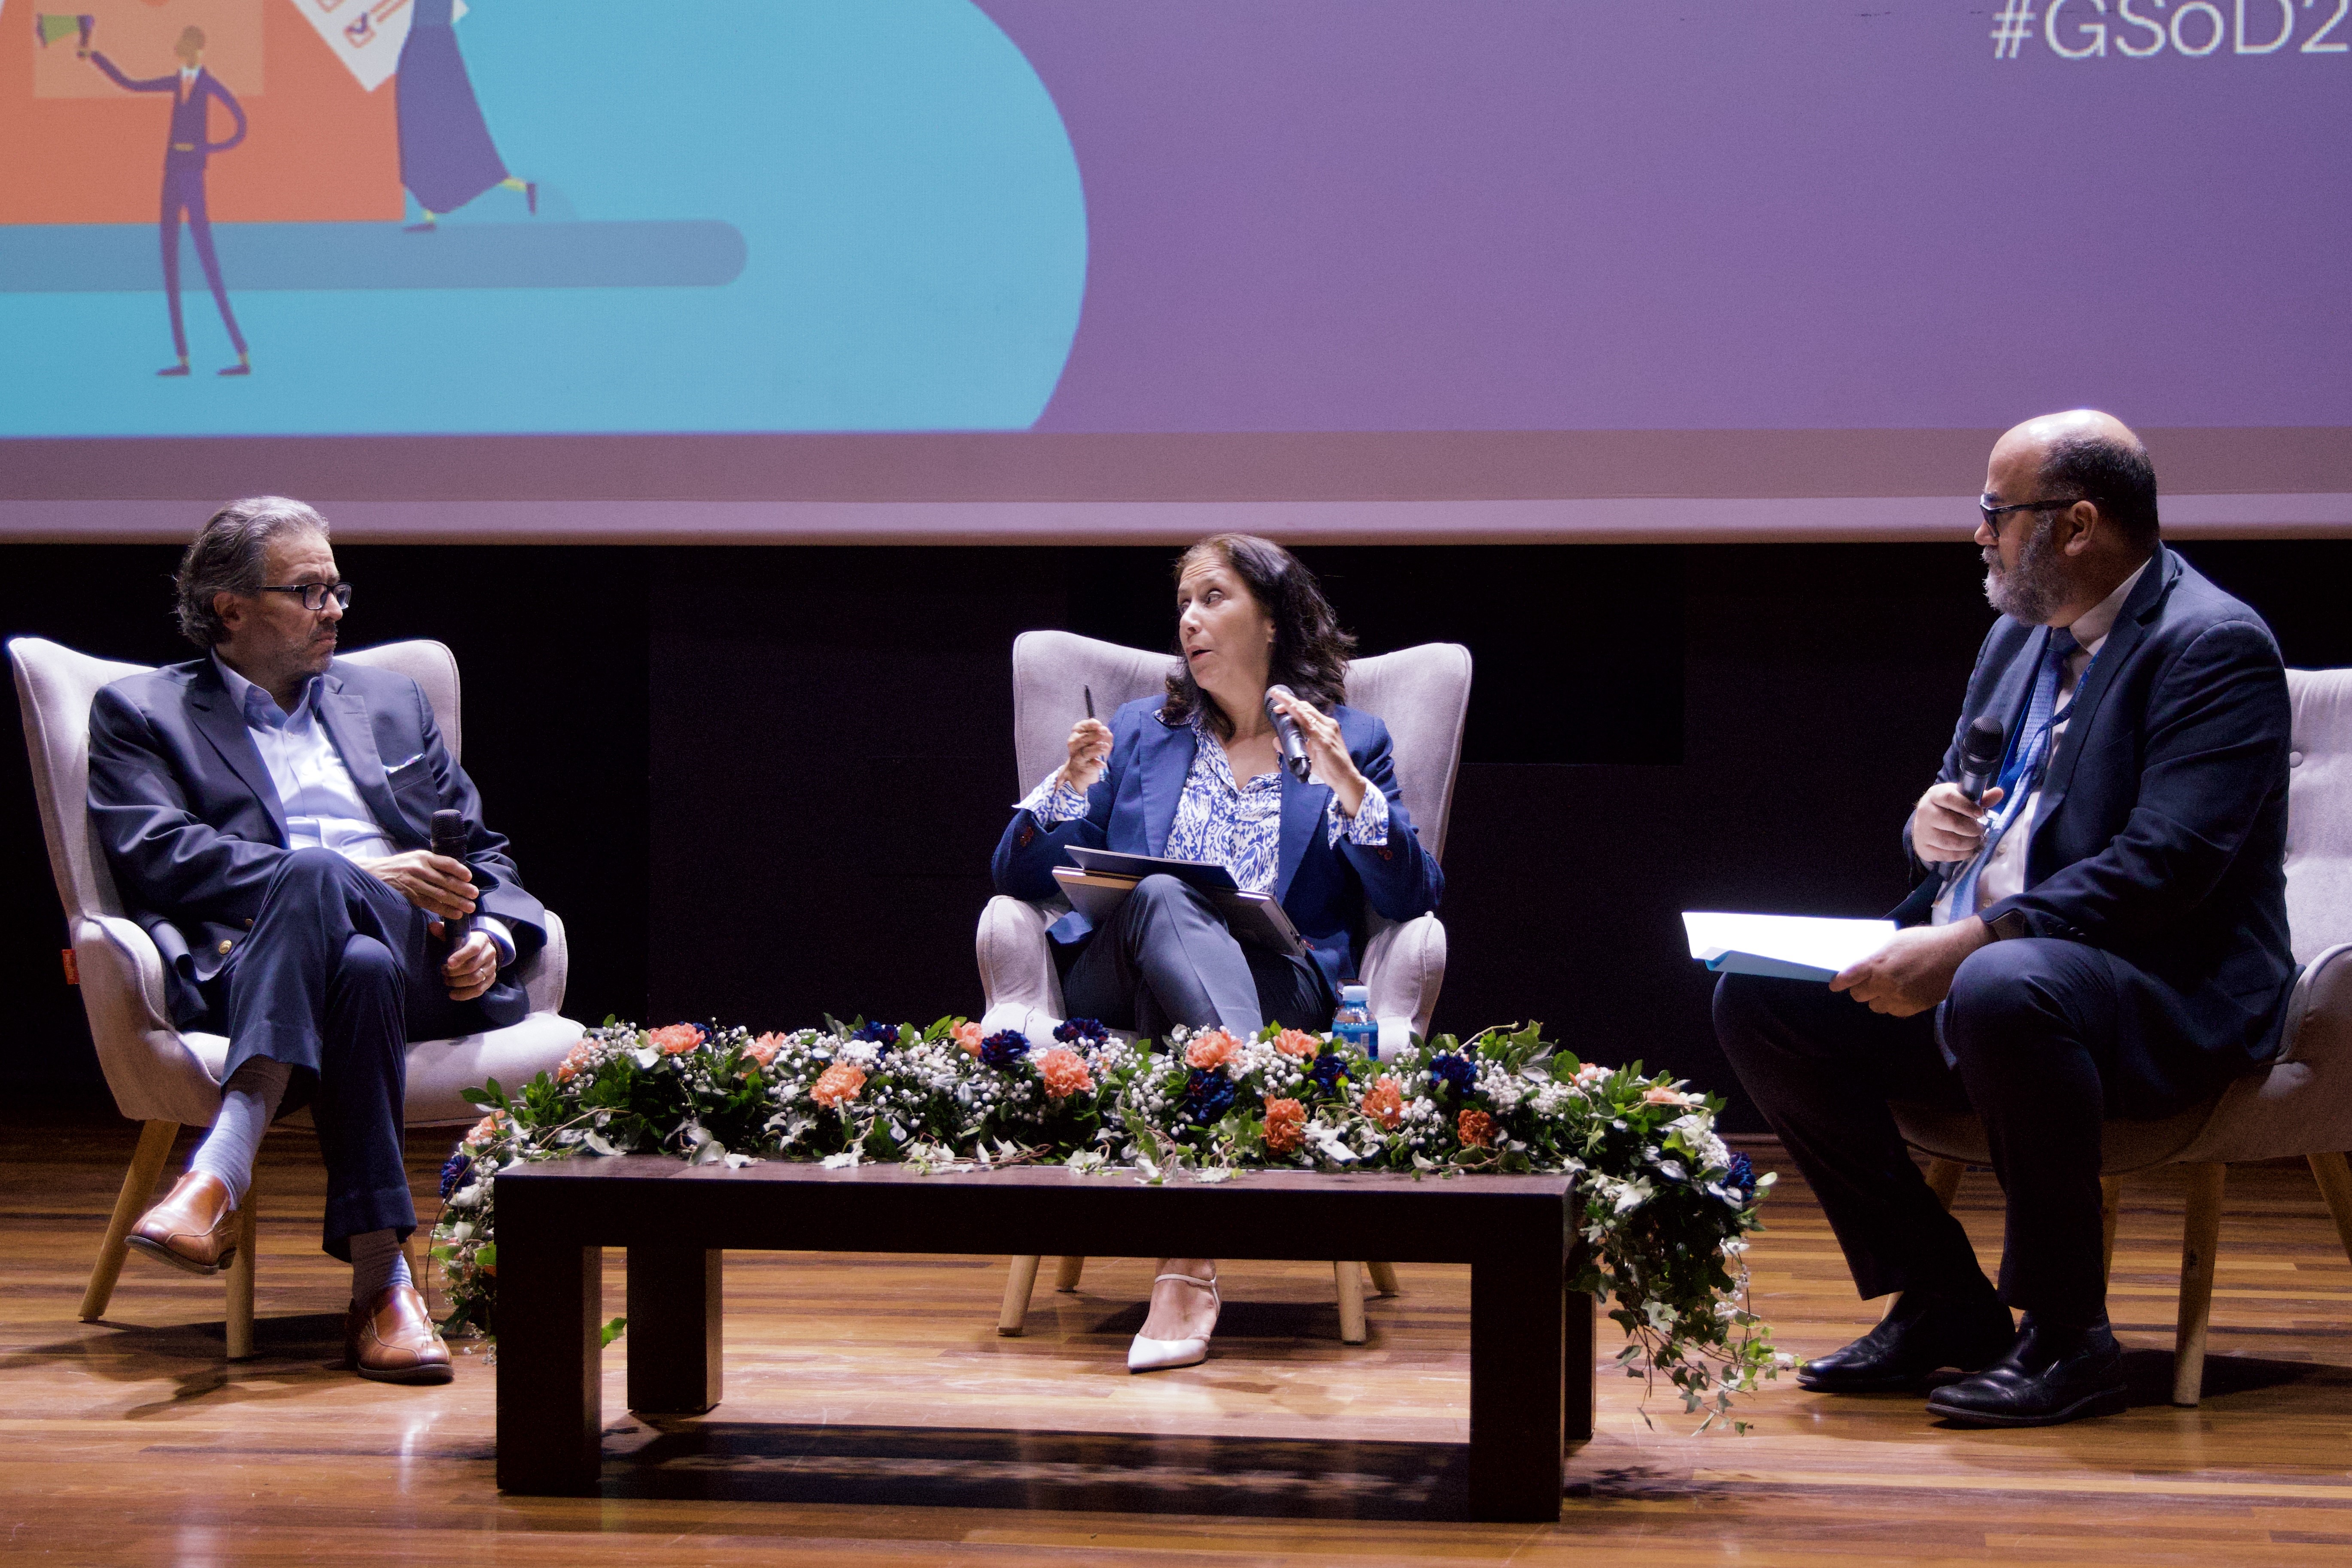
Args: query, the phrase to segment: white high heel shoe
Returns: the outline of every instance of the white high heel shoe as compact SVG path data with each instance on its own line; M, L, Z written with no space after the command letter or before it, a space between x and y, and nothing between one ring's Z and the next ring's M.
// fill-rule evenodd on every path
M1130 1373L1194 1365L1205 1361L1209 1333L1176 1340L1156 1340L1139 1333L1132 1342L1127 1361ZM1204 1279L1177 1271L1155 1276L1155 1285L1159 1280L1176 1279L1209 1289L1216 1310L1221 1312L1222 1304L1214 1278Z

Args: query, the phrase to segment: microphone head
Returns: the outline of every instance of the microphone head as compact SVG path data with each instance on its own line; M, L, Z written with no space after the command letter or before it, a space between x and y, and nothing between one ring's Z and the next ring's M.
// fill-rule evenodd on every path
M467 833L462 812L452 807L434 811L431 820L431 838L436 853L446 853L442 847L452 844L463 845Z
M1990 773L1999 765L2004 750L2005 730L2000 721L1989 716L1980 716L1972 722L1962 742L1962 763L1964 771L1978 773Z
M1278 713L1274 701L1276 696L1297 701L1296 694L1286 684L1275 683L1265 689L1264 705L1270 719L1276 717Z

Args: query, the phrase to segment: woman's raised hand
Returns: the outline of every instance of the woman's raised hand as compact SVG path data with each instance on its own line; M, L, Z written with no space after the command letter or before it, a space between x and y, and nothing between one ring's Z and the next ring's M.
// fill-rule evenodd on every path
M1103 774L1112 745L1112 734L1108 725L1094 718L1087 718L1075 725L1067 740L1067 759L1060 771L1063 780L1072 788L1082 793L1090 788Z
M1338 722L1312 704L1295 696L1270 694L1271 703L1297 724L1309 763L1313 780L1329 785L1337 795L1342 815L1352 819L1369 785L1347 748Z

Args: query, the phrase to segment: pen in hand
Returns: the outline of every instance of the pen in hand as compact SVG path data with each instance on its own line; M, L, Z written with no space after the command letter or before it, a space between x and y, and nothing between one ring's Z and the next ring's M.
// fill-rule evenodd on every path
M1092 720L1097 716L1091 694L1090 685L1081 687L1085 702L1086 717Z

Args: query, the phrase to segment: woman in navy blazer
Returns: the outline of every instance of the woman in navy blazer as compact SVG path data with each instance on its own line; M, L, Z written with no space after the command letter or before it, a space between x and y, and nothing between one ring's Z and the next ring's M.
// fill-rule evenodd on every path
M1179 658L1161 697L1126 703L1108 725L1089 717L1072 729L1066 761L1020 804L995 852L992 868L997 890L1028 901L1057 893L1052 870L1074 846L1223 864L1244 889L1274 893L1310 949L1307 956L1285 955L1238 942L1205 897L1174 877L1148 877L1100 929L1073 911L1050 930L1070 1012L1158 1038L1178 1025L1251 1035L1269 1021L1316 1031L1329 1026L1339 984L1360 971L1368 908L1398 921L1433 909L1444 878L1419 842L1396 782L1387 730L1379 719L1343 706L1347 658L1353 646L1309 572L1284 548L1251 535L1223 534L1197 542L1176 563ZM1149 1317L1129 1354L1132 1371L1200 1362L1217 1313L1213 1264L1202 1258L1162 1260ZM1306 781L1283 769L1269 705L1297 723L1311 766Z

